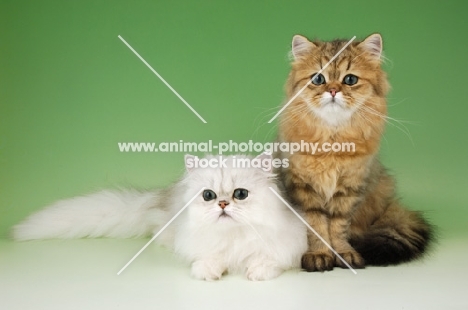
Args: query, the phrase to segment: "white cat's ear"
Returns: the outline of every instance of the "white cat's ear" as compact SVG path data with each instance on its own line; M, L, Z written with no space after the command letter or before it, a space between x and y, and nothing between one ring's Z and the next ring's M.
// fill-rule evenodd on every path
M361 47L371 55L376 60L380 60L382 54L383 46L382 38L380 34L376 33L374 33L366 38L366 39L359 44L360 48Z
M198 158L198 157L193 155L187 154L186 154L184 158L185 163L185 167L188 172L190 172L194 169L196 165L196 161Z
M261 164L262 168L265 172L272 173L273 169L272 164L272 160L273 158L271 153L269 152L264 152L255 157L255 160L259 161Z
M294 60L310 53L313 49L317 47L314 43L310 42L306 37L300 35L296 35L293 37L292 44L292 48L291 53Z

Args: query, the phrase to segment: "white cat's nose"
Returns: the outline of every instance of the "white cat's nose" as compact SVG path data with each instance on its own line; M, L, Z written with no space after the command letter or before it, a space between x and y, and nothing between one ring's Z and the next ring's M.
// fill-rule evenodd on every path
M220 200L218 204L221 209L224 209L228 204L229 206L229 202L225 201L227 200L222 200L221 202Z

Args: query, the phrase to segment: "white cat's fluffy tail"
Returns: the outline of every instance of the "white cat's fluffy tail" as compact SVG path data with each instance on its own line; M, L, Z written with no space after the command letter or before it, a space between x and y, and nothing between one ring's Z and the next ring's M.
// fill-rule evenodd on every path
M155 227L164 219L165 212L157 208L158 202L157 192L142 192L134 190L106 190L89 195L59 201L44 209L30 216L22 222L13 227L12 236L16 240L52 239L57 238L61 239L106 237L115 238L130 238L150 235Z

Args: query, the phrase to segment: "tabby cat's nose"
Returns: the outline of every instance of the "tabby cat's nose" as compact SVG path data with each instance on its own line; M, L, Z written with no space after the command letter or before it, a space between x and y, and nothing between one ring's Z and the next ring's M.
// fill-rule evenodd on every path
M333 96L331 97L335 97L337 92L337 90L333 88L331 89L330 90L330 94Z
M224 209L228 204L229 206L229 202L225 201L227 200L222 200L221 202L220 200L218 204L221 209Z

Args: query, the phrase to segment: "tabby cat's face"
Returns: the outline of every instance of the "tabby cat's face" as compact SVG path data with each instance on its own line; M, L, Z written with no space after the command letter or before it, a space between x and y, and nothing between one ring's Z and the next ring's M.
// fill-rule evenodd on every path
M376 102L383 98L388 90L388 85L385 74L380 67L381 63L382 40L380 35L376 34L370 36L361 42L352 42L334 61L312 80L288 109L294 110L299 114L305 114L312 115L328 126L338 126L348 123L352 117L359 115L363 117L370 113L386 113L385 109L381 107L375 108ZM287 85L288 97L292 97L312 79L347 42L346 40L337 40L329 42L312 42L301 36L294 36L292 51L294 61Z

